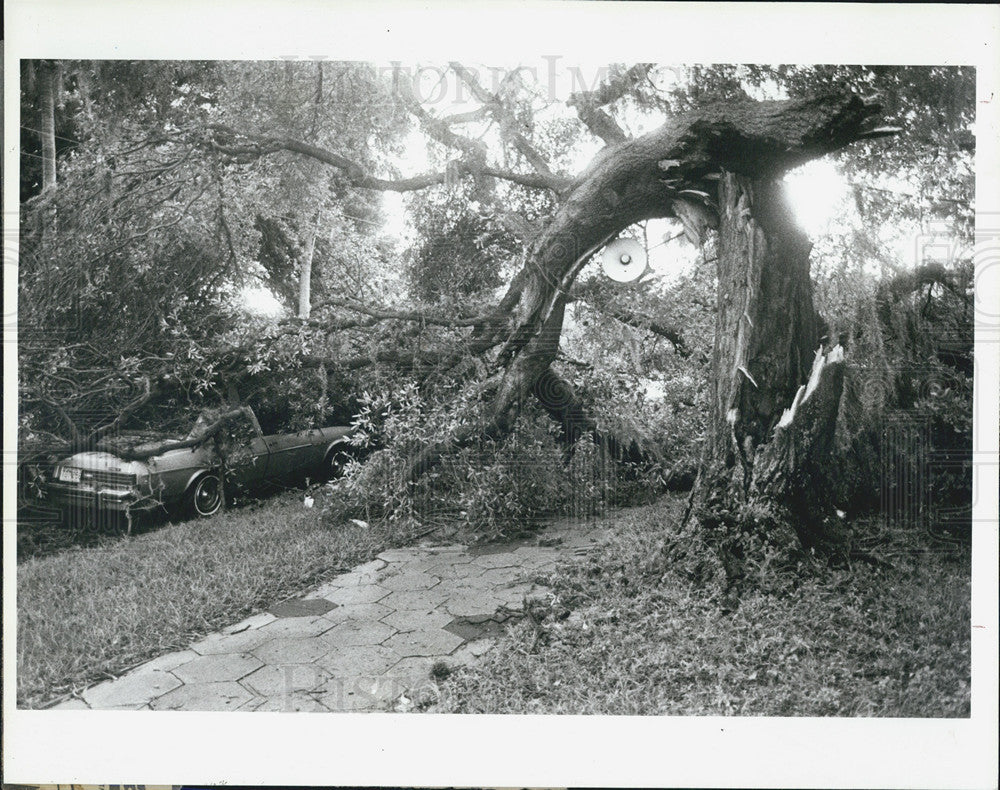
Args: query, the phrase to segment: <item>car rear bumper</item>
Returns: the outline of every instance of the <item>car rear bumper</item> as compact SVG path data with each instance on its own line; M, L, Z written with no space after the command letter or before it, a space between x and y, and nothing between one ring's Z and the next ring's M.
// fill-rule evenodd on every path
M146 511L156 509L160 503L153 499L141 497L137 491L112 489L96 490L84 490L57 484L51 484L49 500L61 508L89 511L109 511L113 512Z

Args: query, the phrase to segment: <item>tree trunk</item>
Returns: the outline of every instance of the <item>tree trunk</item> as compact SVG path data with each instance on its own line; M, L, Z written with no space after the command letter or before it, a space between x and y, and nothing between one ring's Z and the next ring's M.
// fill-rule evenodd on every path
M55 120L56 66L52 61L44 60L39 63L38 80L41 113L40 124L42 149L43 191L56 186L56 165Z
M318 226L318 219L309 231L304 252L301 259L299 285L298 318L303 319L309 319L311 311L311 279Z
M741 535L754 532L791 550L798 546L836 552L843 542L824 480L843 382L843 350L838 346L824 356L820 343L809 272L810 242L795 223L778 177L755 178L725 173L719 183L719 218L718 295L710 422L695 510L701 523L718 541L731 582L742 574Z

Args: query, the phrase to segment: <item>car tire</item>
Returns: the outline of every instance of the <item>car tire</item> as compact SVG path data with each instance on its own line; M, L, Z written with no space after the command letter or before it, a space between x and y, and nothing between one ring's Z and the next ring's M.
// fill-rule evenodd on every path
M324 461L323 470L327 480L333 480L339 478L343 471L345 464L350 460L350 456L344 451L334 448L327 455Z
M192 516L200 518L206 518L214 515L225 508L225 495L223 481L219 474L211 472L200 477L192 484L187 497L187 509Z

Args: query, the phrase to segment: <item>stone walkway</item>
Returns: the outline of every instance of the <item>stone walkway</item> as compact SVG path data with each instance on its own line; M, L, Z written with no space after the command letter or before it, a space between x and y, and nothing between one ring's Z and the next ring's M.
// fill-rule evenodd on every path
M424 545L385 551L374 560L336 578L302 598L285 602L192 644L188 649L163 655L116 679L95 685L54 709L107 709L287 711L381 711L409 709L415 696L434 682L432 675L472 662L489 650L508 622L522 613L525 597L546 594L539 582L561 560L584 554L604 534L593 522L551 525L526 542L476 547Z

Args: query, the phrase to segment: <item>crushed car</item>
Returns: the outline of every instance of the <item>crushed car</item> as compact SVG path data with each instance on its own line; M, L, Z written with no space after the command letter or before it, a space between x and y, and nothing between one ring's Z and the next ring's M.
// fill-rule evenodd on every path
M251 407L244 406L224 412L203 412L187 436L155 442L104 442L95 449L71 455L55 463L46 498L70 519L111 513L125 515L131 527L132 516L160 509L175 509L191 516L210 517L224 508L228 490L252 488L265 483L286 480L302 474L333 475L343 460L343 452L354 429L342 425L265 436Z

